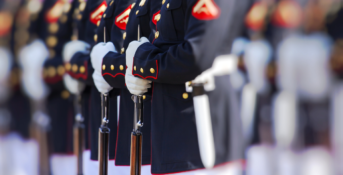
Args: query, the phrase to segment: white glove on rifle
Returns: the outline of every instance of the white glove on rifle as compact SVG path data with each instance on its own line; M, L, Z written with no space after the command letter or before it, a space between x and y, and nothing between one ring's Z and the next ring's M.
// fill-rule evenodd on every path
M74 54L78 52L89 53L88 48L89 50L90 46L88 43L78 40L74 41L71 41L67 43L64 45L63 54L63 61L66 63L70 62L70 61Z
M23 69L22 79L24 90L30 98L34 99L35 100L40 100L46 96L47 92L47 88L43 80L42 74L43 66L43 65L48 56L48 51L44 43L40 40L35 40L30 44L26 46L20 51L19 58L19 62L21 66Z
M102 73L100 73L96 71L94 71L93 75L92 75L94 83L99 92L103 94L107 93L111 90L113 89L104 79L101 74Z
M105 43L101 42L94 46L92 50L90 55L91 57L91 62L94 69L96 71L100 73L102 72L102 65L103 59L106 54L111 51L113 52L117 52L112 42L109 42Z
M132 73L133 62L134 56L138 47L143 44L150 41L147 38L143 37L139 40L141 41L132 41L129 45L126 51L126 66L127 66L125 78L126 85L131 94L137 95L141 95L148 91L148 87L149 89L151 87L150 82L151 84L151 81L139 78L133 76Z
M81 82L72 78L70 75L66 74L63 77L63 81L66 88L69 92L75 95L82 94L80 93L84 90L85 86L84 83Z

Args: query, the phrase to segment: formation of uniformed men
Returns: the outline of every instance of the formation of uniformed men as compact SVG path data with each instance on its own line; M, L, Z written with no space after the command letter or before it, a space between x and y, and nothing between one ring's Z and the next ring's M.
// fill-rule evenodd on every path
M228 175L244 174L251 175L338 175L343 173L343 138L342 121L343 89L342 81L343 59L343 0L0 0L0 175L49 175L102 174L105 170L110 175L143 174ZM141 158L135 162L133 156L136 130L142 136L141 151ZM103 130L99 126L109 131L109 143L104 142ZM133 163L141 164L140 173L133 173ZM104 154L104 143L108 144L108 155ZM135 99L141 99L141 109ZM103 161L104 156L108 163Z

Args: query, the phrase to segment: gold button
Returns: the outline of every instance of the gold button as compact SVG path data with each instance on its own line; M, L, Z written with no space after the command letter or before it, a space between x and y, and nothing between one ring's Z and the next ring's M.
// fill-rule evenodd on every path
M74 35L71 36L71 40L73 41L78 40L78 36L74 34Z
M105 70L106 69L106 65L105 64L102 66L102 70Z
M65 99L69 98L70 94L67 90L65 90L61 92L61 96L64 100Z
M169 2L166 7L169 8L169 4L170 6Z
M106 14L104 14L103 17L104 19L106 16Z
M121 50L121 54L122 54L126 51L125 50L123 47Z
M151 68L150 71L151 73L155 73L155 69L153 68Z
M162 6L164 4L166 0L162 0Z
M86 6L86 2L81 2L79 6L79 10L81 11L85 11L84 10Z
M157 21L159 21L161 17L161 14L159 14L155 17Z
M94 41L97 42L98 37L96 33L94 36Z
M188 93L183 93L183 95L182 95L184 99L188 99Z
M55 57L55 51L53 49L49 49L49 58L51 59Z
M136 12L136 15L138 15L139 11L138 9Z
M54 77L56 74L56 69L55 68L51 66L51 67L48 68L48 76L50 77Z
M144 71L142 67L140 70L141 73L144 73Z
M146 98L146 95L143 95L143 100L147 99Z
M61 23L65 23L67 20L69 18L65 15L63 15L60 19Z
M71 4L69 3L65 3L65 6L64 4L63 10L65 13L69 12L69 11L71 8Z
M136 71L136 66L134 66L134 71Z
M111 65L111 70L114 70L114 65Z
M84 73L85 71L85 67L84 66L80 66L80 73Z
M73 72L77 72L78 71L78 67L77 64L73 64L72 69Z
M49 36L46 40L47 45L50 47L55 47L58 42L56 37L54 36Z
M66 63L65 65L65 69L68 71L70 71L71 67L71 64L70 63Z
M112 6L112 5L114 1L115 0L113 0L110 2L110 6Z
M57 23L53 23L49 25L49 29L50 33L54 34L58 31L59 27Z
M141 3L140 1L139 6L144 6L144 5L146 1L147 0L141 0Z
M132 3L131 8L132 9L133 9L136 3Z
M97 23L97 26L101 25L100 24L100 19Z
M155 38L156 40L159 36L159 31L156 31L155 34Z
M122 65L120 65L120 69L121 71L124 70L124 66Z
M61 76L65 74L65 70L63 66L61 65L60 65L57 70L59 76L60 75Z
M80 14L78 14L77 17L78 20L81 20L82 19L82 15Z
M123 38L125 41L126 37L126 32L124 32L123 34Z

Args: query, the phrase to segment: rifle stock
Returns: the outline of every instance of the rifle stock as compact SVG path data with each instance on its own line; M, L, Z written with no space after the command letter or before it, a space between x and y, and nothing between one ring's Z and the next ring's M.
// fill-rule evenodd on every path
M142 156L142 139L143 135L141 133L137 133L133 132L131 134L131 147L130 168L130 175L141 175Z
M73 142L74 148L74 153L77 157L77 175L82 175L83 173L83 152L85 148L85 139L84 141L85 133L85 128L84 124L80 122L76 122L73 129L74 138Z
M107 175L108 173L108 166L109 148L109 140L110 130L108 126L108 122L109 122L107 114L108 100L108 94L103 94L101 95L102 119L102 123L99 129L98 151L99 169L99 175Z

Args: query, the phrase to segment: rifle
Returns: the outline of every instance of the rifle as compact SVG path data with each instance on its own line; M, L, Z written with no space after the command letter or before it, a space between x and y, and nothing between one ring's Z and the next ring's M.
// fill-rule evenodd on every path
M99 169L99 175L107 175L108 173L108 166L109 148L109 141L110 129L108 126L108 122L109 122L108 118L108 114L107 110L108 106L108 93L103 93L105 94L101 94L101 112L102 120L101 125L99 129L98 151ZM106 27L104 27L104 41L106 44Z
M133 130L131 134L131 144L130 171L130 175L139 175L141 174L142 156L142 143L143 135L141 131L141 127L143 127L143 99L141 95L132 95L132 99L134 103L134 115L133 126ZM138 24L138 42L140 39L140 27Z
M84 119L81 113L81 105L80 107L81 96L78 94L75 100L76 114L75 119L75 123L73 127L73 139L74 153L77 157L77 175L83 175L83 152L85 148L85 127L84 122L83 124Z

